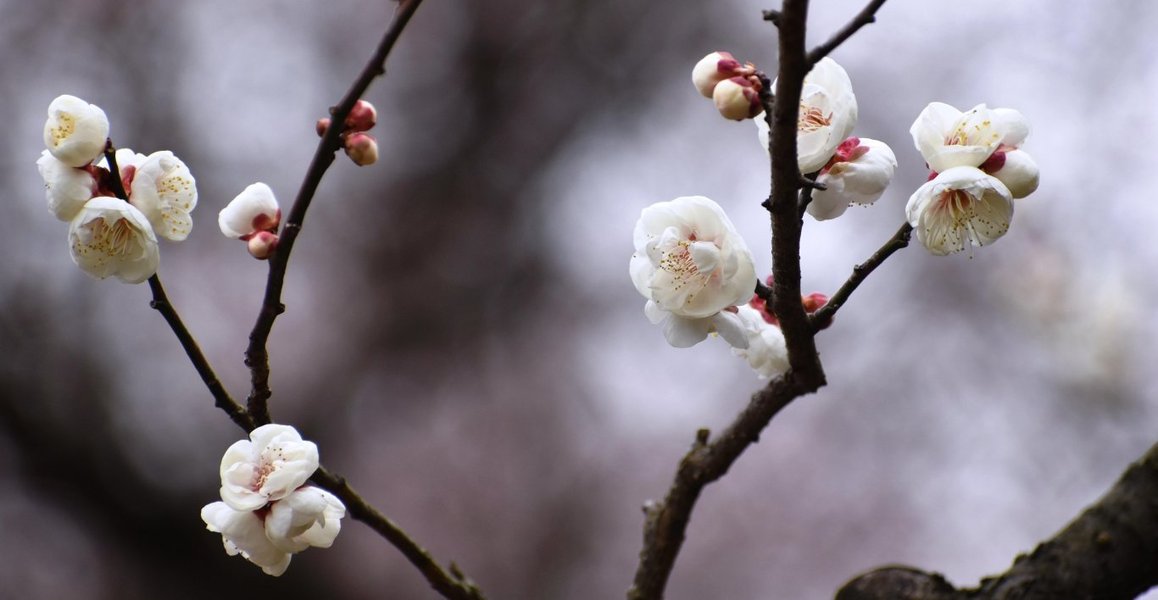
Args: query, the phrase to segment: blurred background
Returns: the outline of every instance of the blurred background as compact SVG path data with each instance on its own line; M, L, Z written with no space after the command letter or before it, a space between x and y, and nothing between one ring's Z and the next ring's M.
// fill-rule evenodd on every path
M776 30L760 19L761 2L427 0L367 96L379 109L380 164L358 169L341 156L323 182L296 248L271 346L274 417L319 443L322 459L444 562L455 561L494 599L620 599L631 581L641 541L642 503L662 496L697 427L723 428L763 383L716 338L686 351L669 347L627 276L632 226L644 206L683 195L704 194L723 204L768 272L767 162L751 123L726 122L689 84L690 67L709 50L724 49L774 72ZM1158 291L1157 204L1146 174L1154 171L1157 4L1139 0L1058 6L1049 0L894 0L834 55L852 78L861 109L856 134L889 142L901 163L894 185L877 204L822 224L805 218L803 290L830 293L902 223L904 203L927 174L907 130L927 102L1017 107L1034 123L1026 148L1041 165L1042 187L1017 205L1013 228L997 245L942 259L909 247L869 278L819 341L830 385L787 408L727 475L703 494L669 586L670 600L824 599L859 571L898 561L942 572L960 586L1001 570L1096 499L1157 437L1155 318L1145 312ZM14 598L255 598L436 599L396 550L358 522L346 521L334 548L300 553L280 579L222 551L220 535L205 531L198 510L218 497L220 456L241 434L217 408L142 287L88 278L67 257L66 226L47 213L36 167L46 106L59 93L79 95L108 112L115 143L142 152L171 149L191 167L201 192L192 235L180 245L163 242L160 274L172 299L235 398L249 391L242 356L267 269L217 230L216 213L249 183L267 181L288 209L316 144L314 125L360 71L389 19L391 2L0 0L0 101L13 124L0 164L10 216L0 227L0 596ZM860 0L813 2L809 40L818 44L862 7Z

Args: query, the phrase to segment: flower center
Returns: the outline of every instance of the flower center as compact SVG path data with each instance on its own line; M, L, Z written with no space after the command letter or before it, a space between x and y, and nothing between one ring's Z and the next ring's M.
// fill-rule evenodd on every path
M134 229L127 219L122 218L118 219L110 225L104 218L97 218L82 226L89 231L89 239L82 243L79 248L82 254L94 252L111 257L123 257L129 255L134 239Z
M831 125L832 113L826 115L819 107L805 105L802 101L800 108L798 123L798 132L811 132Z
M55 126L51 128L50 132L54 142L54 146L59 146L61 143L75 132L76 122L75 118L72 114L66 113L61 113L57 118Z

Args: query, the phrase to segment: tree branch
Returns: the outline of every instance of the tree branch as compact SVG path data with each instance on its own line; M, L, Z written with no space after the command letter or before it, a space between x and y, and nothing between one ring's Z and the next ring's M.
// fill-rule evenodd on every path
M1158 583L1158 492L1158 443L1131 465L1108 492L1050 540L1038 545L1031 554L1018 556L1009 570L998 576L984 579L977 588L957 590L937 574L901 566L883 567L856 577L844 585L836 595L836 600L1054 600L1062 599L1132 600Z
M873 0L848 23L828 40L808 53L807 60L810 67L828 55L865 25L875 22L875 14L884 4L886 0Z
M895 252L908 246L913 229L911 225L904 223L893 236L866 261L853 267L853 272L848 279L828 301L825 305L813 313L810 317L811 325L816 332L829 326L838 311L862 282L879 266Z
M267 345L274 321L285 309L281 297L288 261L308 209L315 195L322 178L342 146L340 138L343 123L357 101L365 92L375 78L385 73L385 61L412 16L423 0L400 0L399 5L375 52L337 106L331 109L331 125L321 139L281 232L276 250L270 259L268 279L262 306L250 336L249 344L245 353L245 363L251 370L251 391L247 402L249 413L258 425L271 422L267 401L271 395L269 384L269 359Z
M321 465L311 478L313 482L331 492L344 503L351 517L368 525L393 545L422 573L433 589L446 598L452 600L485 600L484 594L452 563L449 568L449 572L441 567L430 554L393 522L367 502L347 484L345 478L332 474Z
M149 306L158 311L173 331L202 380L215 399L215 405L227 413L232 421L247 432L254 428L254 423L247 411L233 399L221 383L196 341L183 322L175 308L169 300L158 275L155 274L148 279L153 298ZM112 141L107 140L104 155L109 167L109 182L118 198L128 203L128 195L124 188Z

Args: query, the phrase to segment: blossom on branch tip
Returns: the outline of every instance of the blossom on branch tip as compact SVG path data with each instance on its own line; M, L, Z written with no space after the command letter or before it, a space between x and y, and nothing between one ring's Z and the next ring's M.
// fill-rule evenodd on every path
M56 159L49 151L44 150L37 162L38 169L44 181L49 211L61 221L71 221L87 201L97 195L97 181L89 169L71 167Z
M643 210L633 233L635 251L630 262L630 274L637 291L648 300L644 311L652 323L663 324L665 336L674 347L693 346L711 333L718 333L733 345L744 343L733 319L726 309L745 302L752 292L755 273L751 255L744 241L719 205L706 197L692 196L654 204Z
M849 137L856 124L858 116L858 107L847 72L835 61L827 57L820 60L804 78L798 115L797 132L797 147L798 165L801 173L808 174L818 171L828 163L841 143ZM762 148L768 149L770 134L769 126L763 117L758 116L754 119ZM777 82L773 82L774 90Z
M984 104L980 104L964 113L947 104L932 101L919 115L910 129L914 144L932 171L938 173L956 166L980 167L1000 148L1014 149L1020 146L1030 132L1028 122L1020 112L1005 108L990 109Z
M122 166L118 149L118 166L122 171L122 179L127 179L131 182L127 189L131 203L145 214L159 236L174 241L183 241L192 229L191 211L196 207L198 198L195 181L188 167L170 151L155 152L141 160L135 158L132 164Z
M721 115L728 119L740 121L754 117L762 112L762 107L759 95L761 87L759 81L737 76L720 82L715 86L712 97L714 104Z
M1001 181L974 167L960 165L942 172L916 190L909 200L906 209L908 223L914 228L918 239L934 255L944 255L961 251L970 245L983 246L993 243L1007 232L1013 213L1013 200L1009 191Z
M83 167L95 160L103 153L109 135L109 123L106 115L102 109L74 96L61 94L50 103L43 133L44 142L49 152L63 163L71 167Z
M344 148L347 155L357 166L368 166L374 164L378 159L378 146L373 136L363 132L356 132L346 136Z
M300 435L293 427L268 423L250 432L250 439L237 441L227 449L221 461L220 472L222 483L220 491L222 498L230 508L240 511L252 511L263 507L270 502L281 500L305 483L318 467L318 450L314 443L303 440Z
M88 274L99 279L115 276L126 283L141 283L156 273L159 262L159 252L156 237L146 217L137 209L128 203L116 198L99 197L90 199L71 220L69 230L69 245L73 261Z
M222 234L229 238L248 241L259 232L276 232L280 223L281 213L276 197L268 185L260 181L248 186L220 211L218 222Z
M713 98L715 89L720 82L737 76L746 77L755 73L755 68L751 64L743 65L728 52L721 51L708 54L694 65L691 76L692 82L699 93L707 98Z
M824 185L826 189L813 191L812 198L806 211L819 221L839 217L851 204L868 205L878 200L891 181L897 165L895 155L889 146L882 142L866 138L850 137L841 144L830 161L821 171L816 181Z

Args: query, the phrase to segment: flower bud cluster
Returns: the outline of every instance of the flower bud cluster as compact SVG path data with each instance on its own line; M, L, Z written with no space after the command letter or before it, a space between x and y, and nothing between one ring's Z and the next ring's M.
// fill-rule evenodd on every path
M279 238L277 232L280 224L281 212L278 202L271 188L266 183L258 182L247 187L226 206L219 214L218 223L222 234L229 238L245 241L250 254L260 260L268 259L275 252Z
M69 222L69 243L72 259L86 273L102 280L112 275L127 283L140 283L155 274L159 263L158 236L173 241L183 241L192 229L191 212L197 204L196 182L187 166L170 151L161 151L145 156L128 149L119 149L113 155L117 169L102 157L111 145L108 140L109 122L103 110L74 96L62 95L50 102L43 135L46 148L36 163L45 184L49 211L60 220Z
M728 119L737 121L752 118L762 112L760 93L763 87L754 65L750 63L742 64L729 53L718 51L707 55L694 66L692 72L692 83L704 97L711 98L720 114Z
M220 466L222 500L210 503L200 511L208 530L221 534L226 552L231 556L239 554L272 576L280 576L287 569L293 554L311 547L329 548L340 531L340 521L345 515L345 505L331 493L306 483L319 466L317 445L303 439L292 426L269 424L254 429L247 440L237 441L226 450Z
M378 158L378 148L375 138L370 134L366 132L375 126L377 119L376 110L372 104L359 98L344 122L341 137L346 154L357 166L366 166L374 164ZM332 124L331 119L324 118L318 120L316 124L316 131L319 137L324 136Z

